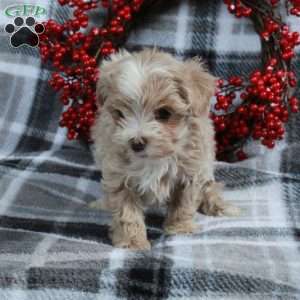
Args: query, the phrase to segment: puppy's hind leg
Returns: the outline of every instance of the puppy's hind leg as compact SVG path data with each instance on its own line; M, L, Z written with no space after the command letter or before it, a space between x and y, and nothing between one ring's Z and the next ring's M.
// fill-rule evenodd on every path
M212 216L232 216L232 217L240 215L240 209L232 204L225 202L221 195L223 185L211 180L206 183L202 189L202 193L200 195L201 198L200 203L198 210L201 213Z

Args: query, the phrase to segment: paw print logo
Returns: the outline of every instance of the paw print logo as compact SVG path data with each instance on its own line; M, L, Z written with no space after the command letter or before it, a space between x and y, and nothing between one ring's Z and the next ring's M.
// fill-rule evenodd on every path
M12 46L16 48L23 45L27 45L32 47L36 47L39 43L39 34L43 33L44 32L44 28L43 24L37 23L33 17L27 17L25 21L25 23L23 17L16 17L14 20L14 24L7 24L5 27L5 31L10 34L11 34L10 38L10 42Z

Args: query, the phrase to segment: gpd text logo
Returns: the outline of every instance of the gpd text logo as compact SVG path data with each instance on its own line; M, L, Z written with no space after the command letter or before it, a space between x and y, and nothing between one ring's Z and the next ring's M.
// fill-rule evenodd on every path
M8 17L21 17L32 16L36 18L38 18L44 15L46 15L46 10L45 8L38 5L24 4L16 4L14 5L8 6L5 10L5 15Z

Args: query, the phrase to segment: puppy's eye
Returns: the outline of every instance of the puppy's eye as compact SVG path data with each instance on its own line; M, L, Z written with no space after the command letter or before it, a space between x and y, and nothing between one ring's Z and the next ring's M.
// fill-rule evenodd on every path
M117 119L123 119L124 117L124 115L120 110L116 109L112 112L114 118Z
M166 108L161 108L155 111L155 119L161 122L165 122L169 120L171 116L171 112Z

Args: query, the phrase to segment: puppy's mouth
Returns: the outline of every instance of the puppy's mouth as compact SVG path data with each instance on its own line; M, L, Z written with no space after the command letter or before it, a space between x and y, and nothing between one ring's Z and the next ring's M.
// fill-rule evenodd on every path
M137 158L145 159L149 157L147 154L148 153L143 152L141 153L134 153L134 156L139 157Z

